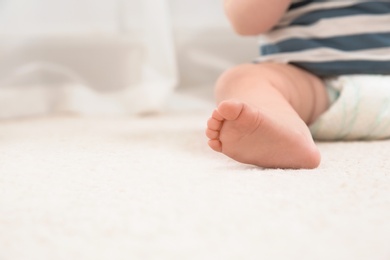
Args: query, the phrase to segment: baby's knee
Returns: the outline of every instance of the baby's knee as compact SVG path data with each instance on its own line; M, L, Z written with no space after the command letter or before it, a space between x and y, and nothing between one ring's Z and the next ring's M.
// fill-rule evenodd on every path
M216 96L222 96L230 91L245 87L249 81L255 80L258 84L261 80L264 83L271 80L272 75L276 73L270 64L265 63L263 64L244 64L233 67L227 70L221 75L217 81L215 88ZM259 84L260 86L263 84Z

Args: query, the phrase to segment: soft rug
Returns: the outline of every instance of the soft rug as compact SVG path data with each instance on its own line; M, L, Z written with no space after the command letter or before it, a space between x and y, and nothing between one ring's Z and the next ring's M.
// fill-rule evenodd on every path
M181 113L143 117L115 118L83 118L63 116L4 121L0 123L0 260L49 259L170 259L257 259L317 259L390 260L390 141L319 143L323 158L320 168L313 170L267 170L237 163L208 149L203 131L209 113Z

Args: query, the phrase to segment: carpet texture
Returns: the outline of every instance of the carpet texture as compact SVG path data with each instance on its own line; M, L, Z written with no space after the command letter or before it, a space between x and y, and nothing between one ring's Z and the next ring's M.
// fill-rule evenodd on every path
M322 164L315 170L267 170L240 164L212 151L207 147L204 129L208 114L199 113L188 116L180 115L163 115L140 118L97 118L53 117L36 119L5 121L0 123L0 260L45 259L224 259L321 259L390 260L390 141L335 143L318 143L323 156Z

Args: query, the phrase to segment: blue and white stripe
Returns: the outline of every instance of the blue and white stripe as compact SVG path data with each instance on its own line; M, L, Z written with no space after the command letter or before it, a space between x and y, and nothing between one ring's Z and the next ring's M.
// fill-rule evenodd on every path
M262 36L260 49L262 55L255 60L259 62L269 61L274 62L290 63L307 70L319 76L330 76L350 74L390 74L390 0L302 0L294 1L287 13L272 31Z

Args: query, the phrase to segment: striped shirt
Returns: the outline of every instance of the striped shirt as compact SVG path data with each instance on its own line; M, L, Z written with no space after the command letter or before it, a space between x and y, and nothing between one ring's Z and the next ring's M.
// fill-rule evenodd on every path
M319 76L331 76L353 74L390 74L390 0L295 0L287 12L274 29L261 37L260 51L261 55L255 61L262 62L268 61L294 64Z

